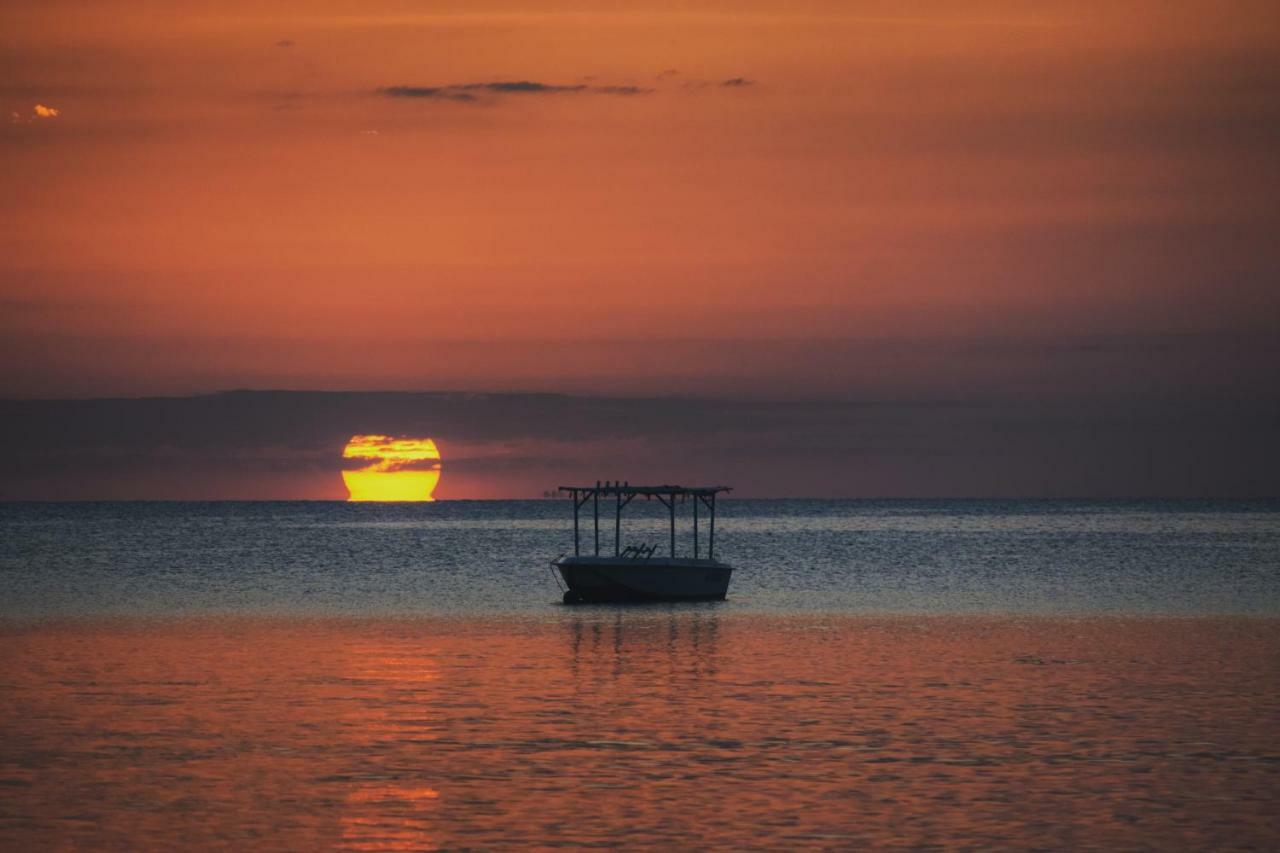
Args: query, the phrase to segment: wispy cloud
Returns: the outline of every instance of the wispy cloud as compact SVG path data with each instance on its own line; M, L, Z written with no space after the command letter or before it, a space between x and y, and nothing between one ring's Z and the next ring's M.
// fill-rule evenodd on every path
M481 90L499 93L533 93L531 94L587 91L590 87L584 84L562 85L553 85L530 81L506 81L500 82L461 84L451 87L464 90Z
M593 87L593 91L599 94L621 95L626 96L633 95L648 94L654 90L631 85L624 86L603 86Z
M680 86L687 91L697 91L706 92L716 89L741 89L756 86L758 82L754 79L742 76L737 76L718 80L712 79L686 79Z
M631 96L647 94L655 90L632 85L589 85L584 83L560 85L527 80L479 82L433 86L400 85L380 88L377 93L386 97L396 98L474 102L480 100L480 96L582 94Z
M15 111L10 112L10 122L14 124L30 124L38 121L56 118L60 115L60 109L40 103L36 103L30 113L22 113Z
M378 93L384 96L395 98L418 99L435 99L461 101L476 101L476 96L452 87L398 86L379 88Z

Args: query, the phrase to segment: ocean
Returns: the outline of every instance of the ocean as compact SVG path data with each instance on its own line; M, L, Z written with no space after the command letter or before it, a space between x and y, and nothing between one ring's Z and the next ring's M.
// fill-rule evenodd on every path
M716 556L738 566L725 603L565 606L547 561L574 546L567 503L546 501L371 505L328 503L0 504L0 849L450 850L531 847L674 849L1270 849L1280 836L1280 502L729 501L720 504ZM628 507L625 543L668 542L667 518L655 504ZM612 517L602 512L601 549L612 550ZM682 526L678 548L691 548L691 530ZM595 547L588 513L582 542Z
M574 548L568 501L497 501L404 504L292 503L124 503L0 504L0 617L223 614L514 615L555 620L564 614L549 560ZM715 556L736 566L728 601L713 606L715 613L1163 614L1280 615L1280 502L870 501L721 501ZM669 546L669 520L660 504L637 501L624 511L623 544L658 543L661 556ZM601 506L601 549L612 550L613 516ZM581 544L586 554L594 542L589 503L583 511ZM692 533L686 516L676 539L679 554L692 552ZM701 547L706 548L706 518L702 518Z

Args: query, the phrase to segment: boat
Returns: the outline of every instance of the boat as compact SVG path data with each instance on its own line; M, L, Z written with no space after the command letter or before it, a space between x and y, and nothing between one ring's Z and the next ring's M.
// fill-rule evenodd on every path
M551 561L552 570L563 590L563 601L568 604L613 602L722 600L726 597L733 567L714 558L716 495L731 491L728 486L690 487L676 485L634 486L624 482L598 482L593 486L559 486L559 492L570 495L573 507L574 555L563 554ZM670 512L670 540L666 555L657 555L658 544L622 545L622 510L636 497L660 501ZM693 510L692 556L677 554L676 507L691 502ZM615 514L612 554L600 552L600 499L613 498ZM580 515L586 503L591 502L594 535L591 553L583 554ZM709 514L705 557L701 556L699 510L704 507Z

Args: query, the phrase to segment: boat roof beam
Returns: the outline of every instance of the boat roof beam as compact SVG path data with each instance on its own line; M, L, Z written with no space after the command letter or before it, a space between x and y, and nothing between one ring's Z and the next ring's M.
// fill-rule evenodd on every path
M605 484L597 486L560 486L558 491L579 494L622 495L625 499L639 496L665 498L669 500L678 497L686 498L692 496L707 498L719 493L732 491L730 487L721 486L691 487L676 485L634 486L625 483L621 484Z
M644 496L646 500L657 499L670 512L670 553L673 559L676 554L676 504L686 504L691 497L694 503L693 534L693 551L695 560L700 554L697 505L701 502L710 512L707 547L708 559L714 559L715 517L716 495L731 491L730 487L721 486L689 487L677 485L633 486L626 482L598 482L593 486L560 486L558 491L571 494L574 504L574 556L581 554L579 514L582 506L594 498L593 513L594 553L598 557L600 552L599 535L599 496L604 495L616 495L615 510L614 552L617 556L621 550L621 510L637 497Z

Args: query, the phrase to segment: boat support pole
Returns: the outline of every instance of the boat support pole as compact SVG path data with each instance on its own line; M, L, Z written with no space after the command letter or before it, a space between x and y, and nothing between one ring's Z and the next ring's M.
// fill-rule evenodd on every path
M708 547L708 555L709 559L714 559L714 545L715 523L715 510L716 494L712 493L710 500L709 540Z
M575 556L580 556L580 542L579 519L581 507L586 503L589 498L596 496L597 500L596 515L596 538L597 544L596 548L598 556L598 489L585 488L572 490L574 506L574 524Z
M693 556L696 561L699 557L698 524L698 506L700 502L700 497L695 494L693 504Z
M671 558L675 559L675 530L676 526L675 519L675 496L673 493L670 497L669 510L670 508L670 536Z
M593 492L594 537L594 546L595 556L599 556L599 498L600 484L597 480L596 488Z

